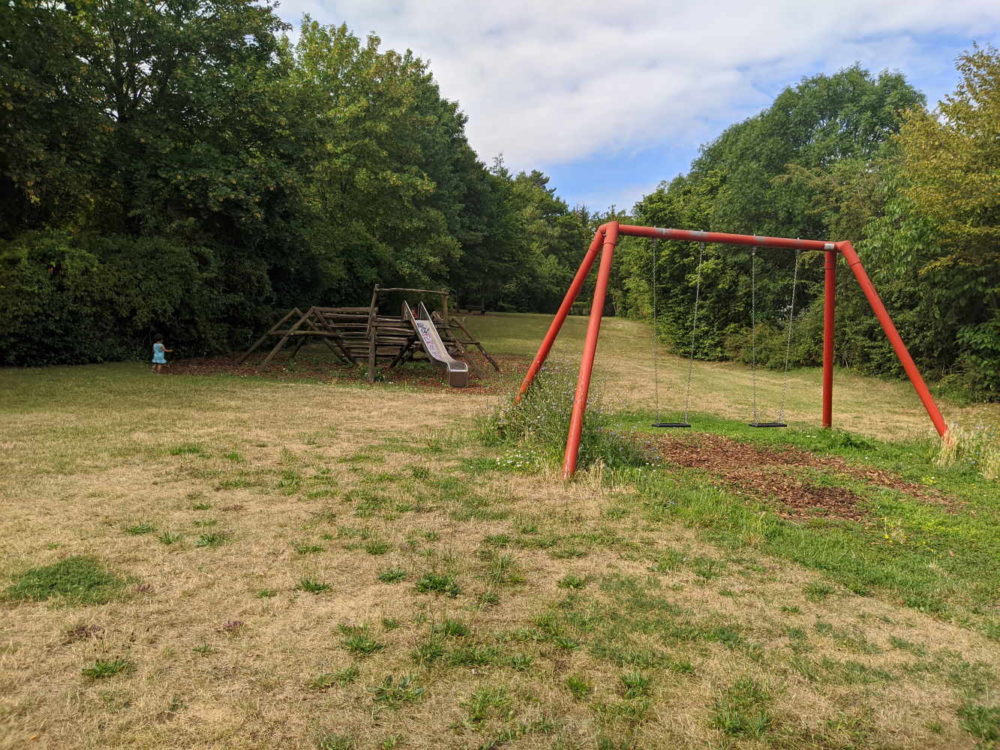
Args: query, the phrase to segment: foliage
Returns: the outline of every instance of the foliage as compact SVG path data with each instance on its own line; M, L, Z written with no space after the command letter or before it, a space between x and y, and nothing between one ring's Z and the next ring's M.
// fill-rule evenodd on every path
M769 709L772 699L768 692L751 678L743 677L738 680L723 693L714 703L712 725L728 735L755 738L761 738L772 725L774 721Z
M1000 256L995 249L1000 232L997 120L1000 103L1000 58L994 49L976 48L958 60L962 81L933 114L924 110L922 97L898 75L883 73L876 77L854 66L831 76L816 76L784 91L766 111L728 129L704 148L687 173L663 185L636 204L633 218L637 223L785 236L853 240L912 353L931 377L947 376L978 399L1000 398ZM656 257L657 333L676 350L703 359L751 359L752 254L734 247L704 247L687 243L658 243L625 239L619 254L620 271L613 290L618 307L633 316L653 317L653 253ZM838 362L872 374L902 376L901 368L849 271L839 270ZM794 255L788 252L760 250L756 255L757 362L773 368L784 365ZM817 365L820 360L822 321L822 256L802 255L789 356L793 365ZM694 290L700 278L698 330L692 330Z
M869 165L883 154L885 141L900 127L903 109L921 104L923 98L898 75L885 73L875 77L855 66L831 76L819 75L783 92L766 111L726 130L717 140L704 147L689 173L661 186L634 207L637 223L777 236L828 237L864 224L871 209L865 196L873 191ZM791 300L794 253L723 246L633 241L623 242L621 284L616 293L620 307L634 315L652 315L652 252L656 252L658 333L679 351L690 352L693 340L695 357L703 359L744 358L749 351L744 342L755 304L766 365L783 364L784 330ZM802 255L795 309L801 313L821 291L822 259L815 254ZM796 361L815 360L820 343L816 339L797 356ZM700 284L698 329L692 332L692 309L698 280ZM755 272L756 291L750 286Z
M424 60L383 48L375 35L360 39L343 26L327 28L306 17L293 45L271 4L248 0L73 2L12 0L0 15L0 124L5 134L0 161L0 363L17 365L69 363L145 357L155 332L162 332L181 357L245 346L278 309L311 304L361 304L374 284L454 288L462 299L494 305L548 307L567 277L563 262L579 253L579 228L566 206L551 195L541 174L513 176L501 167L486 169L465 140L465 118L456 104L442 98ZM543 241L532 242L529 232L547 232L550 218L558 225Z
M1000 50L976 47L960 57L957 66L962 78L955 91L945 97L934 114L916 111L911 113L899 135L902 168L908 179L903 191L919 211L935 224L941 245L932 257L924 258L918 267L922 289L941 289L940 301L958 308L945 332L955 357L979 397L1000 400L1000 139L997 124L1000 120Z

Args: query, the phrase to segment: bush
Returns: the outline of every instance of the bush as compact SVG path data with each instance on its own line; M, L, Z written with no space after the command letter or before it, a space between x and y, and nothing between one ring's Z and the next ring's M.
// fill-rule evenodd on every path
M157 237L79 236L63 231L25 233L13 241L0 243L0 364L17 366L84 363L147 357L154 333L161 330L182 354L203 354L225 349L232 341L258 325L271 309L261 305L235 305L236 298L220 290L219 261L212 250Z

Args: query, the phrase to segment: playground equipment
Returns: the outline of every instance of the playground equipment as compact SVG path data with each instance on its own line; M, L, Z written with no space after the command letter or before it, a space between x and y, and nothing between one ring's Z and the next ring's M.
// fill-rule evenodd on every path
M293 359L307 341L319 339L332 351L338 364L367 364L367 380L373 383L379 363L387 364L390 369L423 357L445 369L451 386L462 387L468 385L468 365L456 358L466 355L470 347L475 347L496 371L500 371L499 365L459 319L449 315L448 291L401 288L381 288L376 284L369 307L310 307L305 312L294 307L252 345L236 362L243 363L269 338L278 340L259 366L267 365L291 340L295 342L289 359ZM386 296L396 294L416 296L430 295L439 298L440 311L429 312L422 301L414 306L404 301L399 315L384 314Z
M825 429L832 426L834 330L836 295L836 265L838 257L842 256L856 279L939 435L944 437L949 428L850 241L830 242L626 225L611 221L599 227L522 383L516 401L521 400L544 363L567 316L597 257L601 256L570 420L562 473L564 479L570 479L575 472L601 321L615 249L619 236L625 235L646 238L796 250L801 251L820 251L825 253L823 374L822 383L822 424Z
M468 364L452 357L442 339L436 325L423 302L418 303L416 314L407 303L403 302L403 317L408 320L419 338L420 344L428 358L436 364L444 368L447 374L449 385L453 387L464 387L468 385L469 370Z

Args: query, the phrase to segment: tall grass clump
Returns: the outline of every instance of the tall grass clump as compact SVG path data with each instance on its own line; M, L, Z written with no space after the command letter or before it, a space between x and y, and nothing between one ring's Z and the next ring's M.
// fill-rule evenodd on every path
M486 446L516 450L518 458L514 463L520 466L535 464L558 465L562 460L566 442L575 389L575 379L563 369L545 367L540 373L520 403L506 402L485 418L477 430L480 441ZM600 410L592 389L585 418L578 466L584 468L601 464L610 468L642 465L648 462L647 451L636 435L612 427L612 419Z
M1000 480L1000 429L982 425L972 428L955 425L950 427L937 457L937 463L942 466L964 465L978 472L985 478L991 480Z

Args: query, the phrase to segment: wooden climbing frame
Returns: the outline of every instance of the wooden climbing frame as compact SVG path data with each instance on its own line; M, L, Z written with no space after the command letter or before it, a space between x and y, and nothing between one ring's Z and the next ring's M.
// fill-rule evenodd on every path
M473 346L498 373L501 367L483 345L466 327L461 319L450 315L449 291L390 287L384 288L375 285L368 307L310 307L304 311L296 307L286 313L237 360L237 364L242 364L269 339L277 339L275 344L261 362L260 367L268 364L292 341L291 360L306 342L318 339L330 349L340 364L365 364L367 381L374 382L379 363L393 368L426 355L411 323L400 314L396 315L384 314L385 296L391 294L424 296L429 295L438 297L440 310L433 313L432 317L449 354L460 358Z

